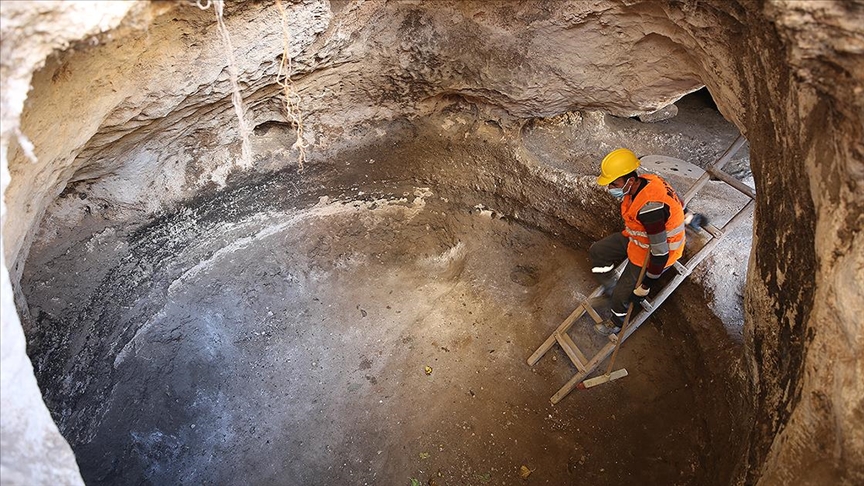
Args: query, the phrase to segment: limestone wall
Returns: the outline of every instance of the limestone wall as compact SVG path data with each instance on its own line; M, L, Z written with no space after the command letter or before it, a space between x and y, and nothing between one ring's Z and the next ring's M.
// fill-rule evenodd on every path
M603 110L622 117L651 112L706 84L723 112L748 138L759 199L748 289L747 348L755 423L751 434L747 481L768 484L844 482L851 484L864 476L863 380L864 244L861 237L864 161L862 102L864 88L864 6L861 1L791 2L732 1L686 2L522 2L440 1L431 6L421 2L285 0L285 17L271 1L227 5L225 13L251 125L288 126L276 75L286 46L296 71L294 85L301 98L310 165L377 134L373 128L378 121L427 114L443 96L461 96L512 117L545 117L575 110ZM278 150L253 135L257 156L251 168L242 162L226 62L212 7L204 11L191 3L2 2L2 58L3 274L3 467L36 477L40 463L27 458L57 444L58 436L41 402L24 353L23 336L10 301L30 247L61 236L86 211L99 211L108 219L144 218L206 188L222 185L237 171L271 171L297 160L289 142ZM45 464L70 479L76 474L67 448ZM71 189L87 198L58 197ZM24 435L23 424L40 433Z

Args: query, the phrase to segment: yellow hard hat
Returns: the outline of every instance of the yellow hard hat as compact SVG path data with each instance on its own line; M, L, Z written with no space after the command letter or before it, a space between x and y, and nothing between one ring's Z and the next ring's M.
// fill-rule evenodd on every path
M607 154L601 163L601 175L597 178L597 183L602 186L606 186L618 178L627 174L637 169L640 165L640 161L632 151L624 148L619 148Z

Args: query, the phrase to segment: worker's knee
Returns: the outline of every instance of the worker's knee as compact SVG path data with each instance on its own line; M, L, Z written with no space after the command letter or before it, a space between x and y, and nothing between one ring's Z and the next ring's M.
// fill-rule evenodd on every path
M591 263L593 267L598 260L598 256L596 250L596 242L589 247L588 254L589 260Z
M605 246L602 240L592 244L588 250L588 255L591 262L593 266L601 265L605 264L609 260Z
M595 243L590 247L588 252L591 265L591 269L592 273L599 277L602 275L609 274L614 270L616 264L618 263L606 249L602 242Z
M619 233L614 233L594 243L589 247L588 252L589 258L593 266L601 266L616 265L626 257L627 239Z

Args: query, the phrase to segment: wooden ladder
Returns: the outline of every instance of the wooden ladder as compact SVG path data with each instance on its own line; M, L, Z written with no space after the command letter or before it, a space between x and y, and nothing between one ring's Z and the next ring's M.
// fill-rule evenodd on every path
M578 370L566 384L551 397L551 401L554 405L564 398L580 383L596 370L600 364L612 354L618 340L623 344L678 287L692 272L715 248L726 234L744 220L755 203L755 192L749 187L721 170L747 141L740 135L721 156L721 157L704 172L688 190L683 199L685 207L699 191L712 177L725 183L747 196L749 200L721 229L709 223L701 227L711 236L697 253L689 258L686 263L676 262L672 265L677 273L673 278L660 289L652 300L645 299L641 304L643 311L637 314L621 336L609 335L609 341L589 360L568 333L571 328L586 312L598 325L603 321L589 302L603 293L603 286L594 290L586 300L575 309L537 349L527 360L528 366L534 366L557 342ZM625 260L615 271L619 274L626 264Z

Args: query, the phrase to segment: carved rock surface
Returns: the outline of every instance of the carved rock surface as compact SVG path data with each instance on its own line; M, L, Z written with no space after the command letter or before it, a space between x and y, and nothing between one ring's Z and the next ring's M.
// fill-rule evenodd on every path
M678 114L678 109L675 104L671 104L654 112L642 115L639 115L638 119L643 122L650 123L658 122L672 118Z
M171 4L129 3L101 19L63 2L2 2L3 214L3 478L14 464L43 464L31 458L54 446L57 435L43 408L33 382L17 387L5 370L20 369L29 378L24 350L17 318L11 305L30 246L54 242L82 219L85 206L111 220L142 220L200 192L226 185L237 174L273 172L298 157L277 74L285 50L283 24L288 26L287 54L293 61L293 87L300 96L309 165L325 165L329 157L383 135L375 131L381 122L422 116L440 109L442 100L458 96L498 112L502 120L550 117L572 111L604 111L621 117L651 113L706 85L722 113L748 137L758 198L747 288L746 346L754 417L746 462L746 481L767 484L857 484L864 478L864 264L864 5L860 2L707 1L703 2L479 2L304 1L283 3L285 17L271 1L228 5L225 15L247 110L255 159L251 167L242 160L226 56L213 11L182 2ZM48 435L23 436L8 411L32 410L33 427ZM67 447L47 455L59 474L76 481ZM36 162L27 154L30 139Z

